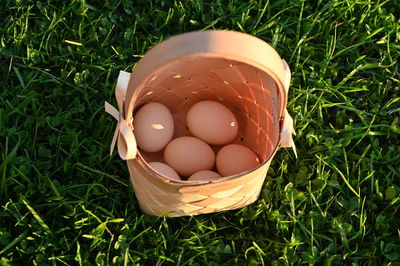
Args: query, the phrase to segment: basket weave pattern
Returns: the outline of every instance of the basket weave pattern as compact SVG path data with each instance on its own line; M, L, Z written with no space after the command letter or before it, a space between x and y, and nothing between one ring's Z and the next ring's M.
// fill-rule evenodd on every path
M268 76L255 68L245 64L221 58L210 58L197 56L196 61L191 63L192 59L183 59L176 63L158 70L157 74L152 75L145 84L143 92L139 95L136 110L144 104L153 101L164 103L173 114L175 125L174 137L186 136L191 135L186 126L186 114L192 105L203 100L212 100L217 101L225 105L235 114L239 124L239 133L234 143L240 143L254 150L263 161L270 156L278 142L279 130L277 91L274 81ZM146 160L160 160L161 154L147 153L141 152ZM192 66L183 70L181 65Z
M145 168L140 166L135 159L133 162L128 164L132 183L141 208L145 212L151 215L165 215L173 217L175 216L194 215L202 213L210 213L218 211L237 209L250 204L258 198L262 184L263 184L266 172L264 168L259 168L251 175L243 175L235 179L235 182L225 182L211 183L200 185L183 186L175 183L169 183L168 186L162 181L156 178L141 178L139 177L147 174ZM270 162L268 162L265 168L268 168Z
M132 75L122 71L117 85L116 94L119 111L106 103L106 111L112 114L119 122L113 141L112 148L118 137L118 149L122 158L126 159L133 187L141 209L151 215L181 216L215 212L240 208L254 202L258 197L271 161L279 146L294 146L290 135L293 131L291 119L286 110L287 94L290 72L279 56L269 45L251 36L234 32L207 31L179 35L160 44L148 52L139 62ZM247 146L257 154L261 163L257 168L235 176L225 177L211 181L177 181L159 174L147 164L151 161L163 161L163 152L147 153L136 149L132 120L136 111L143 105L152 101L159 102L167 106L173 115L175 124L174 137L191 135L186 126L186 115L191 105L204 100L213 100L222 103L235 114L239 125L239 135L233 142ZM245 56L233 48L243 47ZM216 153L221 147L212 147ZM262 64L257 61L270 60ZM237 46L232 48L232 42ZM251 47L259 52L254 52Z

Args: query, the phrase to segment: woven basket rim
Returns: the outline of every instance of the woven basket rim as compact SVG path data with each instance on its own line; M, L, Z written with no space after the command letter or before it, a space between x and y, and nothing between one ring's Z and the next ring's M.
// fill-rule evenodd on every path
M138 100L139 88L143 88L146 82L159 70L182 59L186 59L192 57L203 56L215 58L222 58L227 60L231 60L246 64L256 68L272 77L277 85L280 100L279 121L284 115L284 111L286 107L288 96L284 85L284 81L274 71L264 64L248 58L240 53L231 53L215 52L210 48L207 52L202 51L198 52L196 50L192 50L185 54L177 57L170 58L165 61L152 64L143 61L143 59L153 57L156 52L162 51L166 45L175 42L179 44L179 40L184 39L191 35L194 36L202 36L206 37L213 34L227 34L230 36L239 36L245 40L248 39L252 39L254 43L258 43L274 52L276 56L280 60L282 60L280 56L273 47L266 42L254 36L240 32L217 30L207 30L209 31L191 32L182 34L171 37L158 44L148 51L142 59L138 63L132 73L135 75L139 70L144 70L144 67L152 66L138 80L134 76L130 80L127 93L125 100L125 120L129 122L132 118L133 112L135 108L135 104ZM152 58L156 60L158 58Z
M251 60L244 60L244 57L234 57L228 54L212 53L198 52L200 53L195 53L188 55L183 56L178 59L181 60L185 60L198 57L218 58L228 60L235 61L255 68L271 76L277 85L277 88L280 94L281 102L282 103L280 107L279 114L279 119L281 119L283 115L282 114L286 106L284 99L287 98L287 94L284 88L283 83L275 73L274 71L254 61L251 61L251 65L247 62ZM137 88L143 88L146 82L157 72L162 69L167 68L171 65L175 64L177 60L176 59L170 60L162 65L159 65L157 68L153 69L153 72L147 74L138 85ZM137 97L132 97L134 101L133 106L132 113L139 107L135 104L140 99Z

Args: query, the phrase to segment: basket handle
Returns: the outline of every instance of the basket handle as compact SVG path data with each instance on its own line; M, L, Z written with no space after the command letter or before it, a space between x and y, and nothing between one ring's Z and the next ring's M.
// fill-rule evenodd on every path
M281 141L280 143L281 147L290 147L292 148L296 158L297 158L296 146L293 140L293 135L296 135L296 133L293 126L293 120L289 113L288 112L286 107L285 107L283 120L282 123L281 137ZM288 94L289 86L290 86L291 74L290 69L288 65L285 60L281 60L283 61L284 69L284 79L283 84L287 94Z
M118 151L119 155L123 160L127 160L136 158L137 152L137 146L135 137L132 129L129 124L124 118L123 109L124 111L124 104L125 96L129 81L130 77L130 73L124 71L120 71L117 82L115 91L115 95L117 102L118 106L118 110L113 106L107 102L105 102L105 111L113 116L118 122L117 126L115 130L112 142L110 148L110 156L111 156L116 143L118 139Z

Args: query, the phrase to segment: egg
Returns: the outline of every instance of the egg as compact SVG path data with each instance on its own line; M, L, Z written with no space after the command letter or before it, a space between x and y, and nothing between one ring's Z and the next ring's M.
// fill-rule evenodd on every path
M173 168L168 165L164 163L158 162L150 162L149 164L155 171L172 179L177 180L181 180L179 176Z
M138 147L144 151L149 152L157 152L162 150L168 143L172 138L174 131L174 124L173 117L171 113L167 107L160 103L155 102L151 102L141 107L136 114L133 122L134 130L134 135L135 135Z
M213 171L207 170L204 170L197 172L192 175L187 179L190 181L196 181L207 180L211 180L221 178L221 175Z
M211 145L224 145L234 140L238 134L238 121L232 112L222 104L214 101L207 100L194 104L188 111L186 119L187 125L191 133L196 137L201 139Z
M165 162L173 168L179 174L183 176L190 176L195 173L202 170L208 170L212 169L215 163L215 155L213 151L209 145L203 141L194 137L185 136L183 137L175 138L167 145L164 151L164 158Z
M229 176L241 173L254 168L259 165L259 160L256 154L250 149L245 146L237 144L230 144L221 148L217 154L216 159L216 166L219 173L224 176Z

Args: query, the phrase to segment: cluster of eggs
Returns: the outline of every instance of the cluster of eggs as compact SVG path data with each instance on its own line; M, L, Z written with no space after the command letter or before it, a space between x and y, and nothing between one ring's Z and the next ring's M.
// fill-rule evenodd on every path
M150 166L159 173L172 179L181 180L210 180L233 175L249 170L259 165L259 160L256 154L246 146L232 143L238 134L238 121L232 112L223 104L213 101L206 100L194 104L189 110L186 117L187 126L192 136L184 136L173 139L174 129L174 119L168 108L162 104L157 102L148 103L139 109L134 118L134 131L139 148L146 152L159 152L163 150L164 162L149 162ZM210 145L220 148L216 155Z

